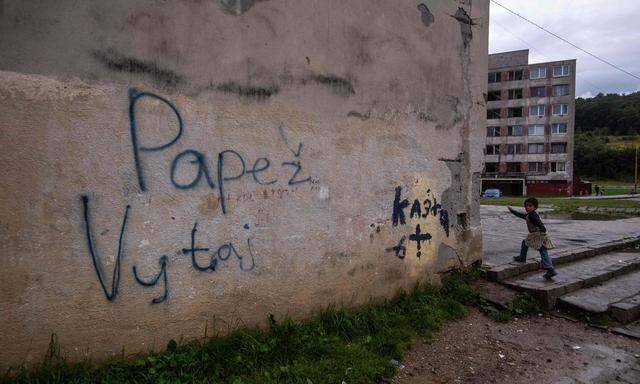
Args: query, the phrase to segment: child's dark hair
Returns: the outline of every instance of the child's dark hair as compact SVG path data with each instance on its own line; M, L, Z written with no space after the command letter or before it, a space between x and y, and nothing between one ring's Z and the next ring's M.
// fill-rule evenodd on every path
M528 203L532 204L535 208L538 208L539 203L537 199L532 197L528 198L524 201L525 206Z

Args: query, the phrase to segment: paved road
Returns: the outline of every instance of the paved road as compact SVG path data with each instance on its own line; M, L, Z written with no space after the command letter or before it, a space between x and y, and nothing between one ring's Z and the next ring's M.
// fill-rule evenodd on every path
M575 247L615 240L631 236L640 236L640 217L616 220L597 221L593 220L575 220L559 218L542 217L543 221L557 248L550 251L551 256L555 252ZM504 206L483 206L481 208L481 217L483 229L484 251L484 264L497 265L510 262L519 252L521 240L525 238L527 231L525 221L510 214ZM529 257L539 257L538 253L534 250L529 250Z

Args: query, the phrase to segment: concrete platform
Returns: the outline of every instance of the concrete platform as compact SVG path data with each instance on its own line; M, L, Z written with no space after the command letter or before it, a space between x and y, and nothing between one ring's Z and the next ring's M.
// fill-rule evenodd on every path
M557 217L543 217L543 221L557 248L550 251L550 256L554 257L566 253L572 253L583 247L596 247L602 244L619 241L623 239L640 239L640 217L606 221L598 220L575 220ZM525 221L510 214L505 206L490 206L482 205L481 214L483 237L483 264L490 268L502 265L508 265L519 252L521 241L528 235ZM539 256L531 249L528 256L537 258Z
M524 274L513 279L502 281L505 286L521 291L525 291L533 295L545 306L550 309L555 306L556 301L559 297L578 290L599 284L618 276L640 269L640 251L615 252L585 259L557 267L558 276L552 281L545 281L540 271Z
M563 296L558 299L558 305L563 308L597 314L611 314L617 320L623 323L627 323L634 320L640 313L640 271L636 271L613 279L596 286L580 290Z

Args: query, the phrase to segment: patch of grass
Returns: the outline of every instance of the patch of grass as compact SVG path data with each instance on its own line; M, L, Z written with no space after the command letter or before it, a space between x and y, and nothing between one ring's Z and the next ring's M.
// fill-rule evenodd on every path
M616 322L606 313L602 314L589 314L581 313L576 316L579 320L590 325L598 327L603 327L607 328Z
M529 295L525 294L518 294L513 300L507 303L507 309L512 313L519 316L523 315L527 315L536 314L542 311L535 299Z
M538 200L541 206L549 206L553 208L552 213L568 214L577 212L578 207L589 207L630 208L640 208L640 202L626 199L580 199L570 198L548 197L540 197ZM493 205L506 206L510 205L518 209L523 210L523 204L526 197L502 197L500 198L481 198L481 204L486 205Z
M640 135L633 135L629 136L606 136L606 145L607 147L619 150L629 148L635 148L636 146L640 146Z
M270 316L268 330L241 329L228 336L180 345L174 341L169 342L165 351L131 359L115 359L99 366L91 362L69 363L60 356L56 340L52 337L51 346L44 363L33 369L20 368L4 374L0 379L0 383L267 383L377 383L393 376L395 370L390 359L401 359L415 336L429 337L448 321L464 317L467 313L466 305L478 305L481 300L469 284L478 276L453 273L444 279L442 287L438 289L431 286L417 286L411 293L400 292L394 299L352 310L329 308L309 321L301 322L288 318L280 323Z
M502 309L498 309L490 305L484 305L480 307L492 320L502 322L510 321L513 317L529 315L540 313L541 309L535 300L530 295L524 294L518 294L515 298L506 304L506 308Z
M595 192L595 186L597 185L604 188L604 193L606 196L610 196L626 194L632 194L634 191L634 187L633 180L624 181L616 180L593 180L592 183L592 192L596 193Z

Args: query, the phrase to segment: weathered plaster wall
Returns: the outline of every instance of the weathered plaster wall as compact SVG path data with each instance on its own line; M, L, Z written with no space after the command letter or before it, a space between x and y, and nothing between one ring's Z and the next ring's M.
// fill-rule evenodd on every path
M419 281L437 281L440 272L481 259L478 175L482 168L483 122L487 59L488 1L314 1L286 0L154 1L4 1L0 1L0 159L3 166L0 195L0 337L2 366L40 360L52 333L57 333L64 354L74 359L162 348L170 338L194 338L244 325L261 325L268 315L305 317L332 303L350 306L393 295L398 288L409 288Z

